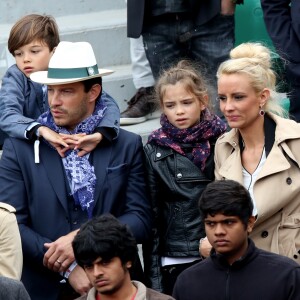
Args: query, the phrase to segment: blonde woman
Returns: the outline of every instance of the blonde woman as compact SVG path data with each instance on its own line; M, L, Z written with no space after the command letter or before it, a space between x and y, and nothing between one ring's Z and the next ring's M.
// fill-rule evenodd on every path
M284 118L284 113L277 101L278 97L275 91L275 75L271 67L271 54L268 48L256 43L246 43L240 45L231 51L229 60L221 64L217 72L218 82L218 96L220 103L220 108L232 130L218 139L215 150L215 179L231 179L242 183L250 192L254 206L253 213L257 219L251 236L257 247L287 256L300 263L300 125L295 122ZM204 249L207 243L202 244L200 251L203 255L207 255Z

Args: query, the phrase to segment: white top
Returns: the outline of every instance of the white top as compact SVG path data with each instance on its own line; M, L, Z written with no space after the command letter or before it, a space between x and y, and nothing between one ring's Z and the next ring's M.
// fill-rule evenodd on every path
M266 154L265 149L264 147L261 158L257 166L257 167L253 173L254 174L250 174L243 166L242 174L243 172L243 180L245 188L247 188L249 192L252 199L254 208L253 209L253 216L255 216L259 213L258 212L253 192L253 187L258 175L262 168L265 163L266 159Z
M161 257L161 265L164 266L168 265L181 264L190 263L196 260L200 259L200 256L199 258L195 257L165 257Z

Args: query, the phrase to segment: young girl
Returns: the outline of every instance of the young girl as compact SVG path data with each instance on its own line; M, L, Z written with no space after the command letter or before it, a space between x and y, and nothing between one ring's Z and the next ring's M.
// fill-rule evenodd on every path
M163 113L161 117L161 128L152 132L144 149L145 150L148 186L153 208L154 218L153 241L144 247L145 274L151 287L166 294L172 294L172 290L177 277L182 271L200 259L198 248L199 239L205 235L197 206L198 200L203 190L210 181L214 180L213 171L214 173L213 153L215 141L226 130L226 126L220 118L208 111L208 94L204 81L195 69L186 61L180 61L178 65L164 72L158 81L156 87L156 94L161 106Z

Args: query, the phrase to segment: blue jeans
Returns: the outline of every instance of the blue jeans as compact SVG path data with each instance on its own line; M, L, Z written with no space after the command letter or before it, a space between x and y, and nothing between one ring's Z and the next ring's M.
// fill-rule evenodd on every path
M229 53L234 45L234 16L225 16L220 14L215 17L206 23L195 27L187 15L173 14L162 17L155 17L153 22L144 27L143 36L145 51L151 67L154 78L157 79L161 71L175 64L182 59L187 59L195 61L200 68L201 72L208 83L211 87L211 96L213 108L218 115L222 115L219 109L219 103L215 100L217 95L216 80L216 72L219 64L229 58Z

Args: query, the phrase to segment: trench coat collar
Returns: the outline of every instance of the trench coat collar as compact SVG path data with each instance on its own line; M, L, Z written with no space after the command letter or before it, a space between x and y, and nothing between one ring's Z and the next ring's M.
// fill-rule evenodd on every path
M274 173L281 172L291 167L288 158L300 165L300 162L297 161L291 151L286 142L289 140L300 139L300 125L294 121L282 118L272 113L267 113L270 118L276 123L275 138L274 144L266 162L257 179L270 175ZM230 153L220 168L219 172L221 176L235 180L243 184L241 158L239 142L239 132L237 129L233 129L219 138L218 143L221 144L228 145L225 147ZM275 160L277 164L273 164Z

